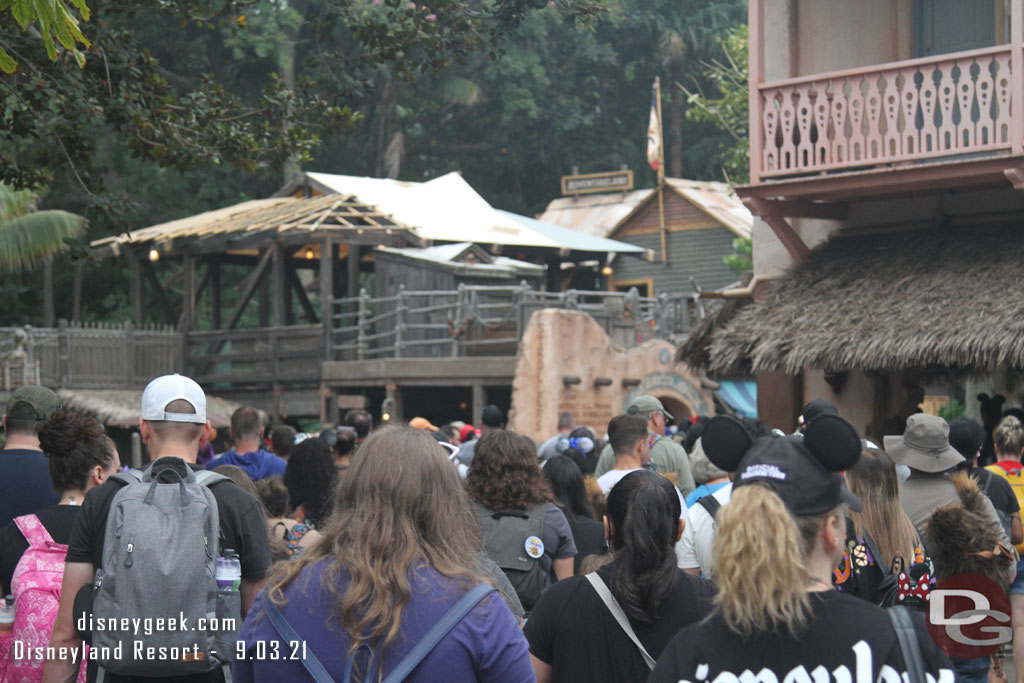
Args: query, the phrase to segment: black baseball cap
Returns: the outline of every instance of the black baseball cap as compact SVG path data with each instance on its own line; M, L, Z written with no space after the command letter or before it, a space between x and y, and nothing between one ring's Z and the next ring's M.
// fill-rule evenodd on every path
M972 461L984 442L985 436L984 427L976 421L965 417L953 419L949 424L949 431L948 440L950 445L968 461Z
M485 425L492 428L501 428L504 424L504 415L498 407L492 404L485 407L482 412L481 417L481 422Z
M724 471L735 472L733 487L755 484L765 485L775 491L795 516L811 516L825 513L843 502L856 512L862 509L861 501L843 485L839 472L853 466L860 456L861 442L854 428L839 416L826 414L818 417L808 425L804 437L771 435L752 439L748 431L734 418L719 416L709 420L702 435L702 446L709 459Z

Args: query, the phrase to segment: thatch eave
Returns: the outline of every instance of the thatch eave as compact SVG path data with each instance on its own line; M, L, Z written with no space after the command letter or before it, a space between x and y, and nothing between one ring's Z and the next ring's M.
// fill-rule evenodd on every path
M1007 225L981 228L938 228L891 234L836 238L815 249L805 262L791 269L769 292L713 333L709 344L707 370L724 375L745 368L754 372L784 371L795 375L808 367L833 372L856 370L888 372L936 367L966 374L1024 365L1024 227Z

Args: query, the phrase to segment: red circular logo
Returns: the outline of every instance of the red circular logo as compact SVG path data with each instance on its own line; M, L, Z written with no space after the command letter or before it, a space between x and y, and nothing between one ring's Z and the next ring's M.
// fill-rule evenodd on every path
M1012 638L1010 602L1006 593L1000 586L991 580L977 574L960 574L943 581L930 591L926 616L928 631L935 642L950 656L966 659L984 657L996 650L1003 643L1010 642Z

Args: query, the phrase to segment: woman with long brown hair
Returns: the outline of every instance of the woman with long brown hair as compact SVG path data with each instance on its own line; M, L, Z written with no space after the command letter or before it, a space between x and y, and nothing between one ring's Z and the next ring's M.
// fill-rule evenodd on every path
M888 574L895 568L897 576L904 568L913 582L913 589L918 591L918 581L925 580L925 591L935 574L925 553L924 544L903 508L900 500L898 475L892 458L883 450L876 448L863 448L858 462L845 472L845 481L852 492L861 500L863 509L859 511L850 511L847 521L847 542L842 561L834 572L834 583L841 591L878 604L883 597L879 590ZM904 591L904 598L915 600L917 593Z
M322 675L313 679L375 681L395 671L418 644L426 643L435 625L451 614L452 606L466 606L481 591L479 578L472 568L481 541L468 498L444 450L428 434L412 428L394 427L374 432L361 446L339 484L334 510L322 531L322 539L295 561L278 565L244 623L233 671L237 681L307 680L316 668ZM405 680L533 681L533 675L523 634L503 600L492 590L465 614L409 674Z
M796 436L767 436L753 440L739 422L722 416L710 419L701 437L704 450L714 464L735 474L731 501L720 509L712 562L719 591L714 612L706 621L682 629L666 647L649 681L792 680L815 677L820 671L830 680L872 681L909 679L908 668L890 613L910 620L923 660L924 674L937 681L952 681L955 676L948 659L928 635L922 618L903 609L886 610L832 589L832 572L842 554L846 538L845 509L860 510L860 501L843 487L838 473L854 466L860 456L861 440L850 424L836 415L822 415L808 423L803 439Z
M542 472L533 442L521 435L503 429L486 432L476 443L474 455L464 484L473 502L481 530L485 552L505 573L514 587L525 609L528 613L544 591L553 581L573 576L573 559L577 551L567 519L556 504L554 495Z

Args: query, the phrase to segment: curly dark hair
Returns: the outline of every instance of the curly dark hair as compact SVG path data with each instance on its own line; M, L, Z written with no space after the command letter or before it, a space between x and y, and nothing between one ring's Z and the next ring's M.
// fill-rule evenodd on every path
M318 528L331 512L337 478L337 472L330 447L319 438L309 438L296 445L290 456L283 479L284 483L288 490L290 503L293 508L303 507L307 522Z
M113 442L105 433L102 425L93 417L70 411L60 411L55 413L44 423L39 432L40 447L49 458L51 480L56 491L61 492L86 487L91 469L97 466L106 469L110 466L116 452Z
M471 498L490 510L524 510L535 504L555 501L554 493L541 471L534 443L524 436L505 430L495 430L486 433L477 440L465 483Z

